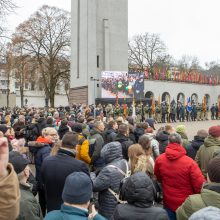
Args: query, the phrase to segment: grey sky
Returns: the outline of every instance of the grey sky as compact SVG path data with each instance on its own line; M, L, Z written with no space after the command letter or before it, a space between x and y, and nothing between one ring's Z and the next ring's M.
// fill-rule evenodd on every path
M129 22L129 37L133 36L134 34L147 32L160 34L161 38L167 46L170 54L176 59L180 58L184 54L197 56L204 67L204 61L220 60L220 30L219 26L220 16L219 10L220 4L219 0L159 0L128 0L129 4L129 12L128 16ZM40 7L44 4L46 4L70 10L71 0L17 0L17 3L20 7L14 15L10 15L8 19L9 24L8 27L13 30L16 26L27 18Z

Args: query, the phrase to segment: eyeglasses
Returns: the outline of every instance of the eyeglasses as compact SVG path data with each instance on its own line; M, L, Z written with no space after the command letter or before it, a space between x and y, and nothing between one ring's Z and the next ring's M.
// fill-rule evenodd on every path
M49 134L47 135L53 136L57 136L57 134Z

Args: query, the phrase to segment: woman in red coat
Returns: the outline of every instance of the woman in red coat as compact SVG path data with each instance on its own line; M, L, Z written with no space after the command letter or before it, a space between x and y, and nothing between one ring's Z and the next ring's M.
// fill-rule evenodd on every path
M181 146L182 142L181 136L175 133L169 135L169 143L164 153L157 158L156 161L154 171L156 177L158 181L162 183L163 192L164 206L166 209L171 220L176 219L175 212L178 207L182 205L182 204L188 196L194 194L199 193L205 180L196 162L186 155L186 150Z

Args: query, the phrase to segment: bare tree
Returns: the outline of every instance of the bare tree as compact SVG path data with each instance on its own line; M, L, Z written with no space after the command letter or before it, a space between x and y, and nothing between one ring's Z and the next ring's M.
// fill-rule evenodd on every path
M68 63L70 60L70 31L71 27L70 21L71 21L69 12L59 9L55 7L43 6L34 14L26 21L19 25L14 36L18 37L22 37L24 41L24 49L26 53L35 57L36 57L43 80L46 99L50 100L50 105L54 108L54 99L56 87L63 75L69 74L69 65L65 65L67 69L63 69L63 63Z
M183 55L181 59L178 61L176 62L179 64L177 64L180 70L181 71L185 71L191 73L189 72L197 71L202 69L199 64L199 60L196 56L184 55Z
M128 50L129 57L129 61L130 65L135 65L139 66L140 69L144 69L144 67L148 67L148 71L153 74L153 69L155 64L159 61L163 60L167 56L166 47L165 45L158 34L154 34L146 33L145 34L137 35L133 37L131 41L129 41Z

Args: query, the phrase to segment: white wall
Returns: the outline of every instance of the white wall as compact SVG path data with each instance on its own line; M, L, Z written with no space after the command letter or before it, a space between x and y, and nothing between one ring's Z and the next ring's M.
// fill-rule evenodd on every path
M44 107L45 105L45 96L43 94L35 92L34 94L34 92L24 96L24 101L27 97L28 102L27 105L33 107ZM68 100L66 95L55 95L55 107L64 106L68 106ZM19 94L17 94L16 97L16 104L17 106L21 106L21 98ZM25 100L24 103L25 105Z
M161 99L164 92L168 92L170 95L170 100L174 99L176 101L177 99L177 95L182 92L185 96L185 100L187 97L191 97L192 94L195 93L198 95L198 102L201 103L206 93L210 95L210 104L215 103L216 103L220 94L220 86L213 86L196 84L192 83L193 84L188 83L184 83L169 81L157 81L145 80L144 83L145 93L149 91L153 92L156 100L160 94Z

